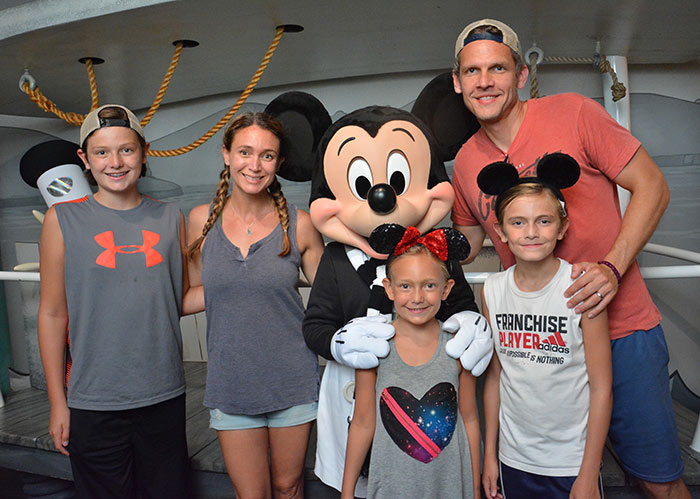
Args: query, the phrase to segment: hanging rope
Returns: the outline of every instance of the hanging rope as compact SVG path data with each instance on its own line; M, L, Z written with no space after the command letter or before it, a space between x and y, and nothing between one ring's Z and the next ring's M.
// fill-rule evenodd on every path
M45 97L38 86L32 87L30 82L26 81L22 84L21 88L37 106L47 112L51 112L68 123L75 126L80 126L83 122L86 115L72 112L65 112L58 108L53 101ZM91 93L91 110L96 109L99 105L99 99L96 78L92 61L89 57L85 62Z
M537 64L538 54L533 52L530 56L530 77L531 83L530 94L530 98L534 99L539 97L539 85L537 77Z
M170 150L149 150L148 155L158 157L172 157L184 154L191 151L200 146L208 140L222 128L235 114L247 99L252 92L262 76L280 41L284 32L284 27L280 26L276 29L276 33L266 53L248 85L242 93L235 104L231 107L224 117L205 134L190 145Z
M88 75L89 82L91 94L91 111L99 107L99 97L98 93L96 76L94 70L93 63L92 59L89 58L85 60L85 64Z
M179 62L184 45L183 41L179 41L176 45L176 48L168 68L153 103L144 117L140 121L141 126L144 127L149 123L157 110L159 108L167 90L170 82Z
M603 56L597 66L598 70L602 73L609 73L613 82L611 89L614 103L625 97L626 93L626 89L623 83L619 82L617 75L607 59ZM595 64L596 62L593 58L548 56L544 57L544 62L572 64ZM539 98L539 86L537 78L537 66L536 62L537 54L530 54L530 69L531 81L530 98Z

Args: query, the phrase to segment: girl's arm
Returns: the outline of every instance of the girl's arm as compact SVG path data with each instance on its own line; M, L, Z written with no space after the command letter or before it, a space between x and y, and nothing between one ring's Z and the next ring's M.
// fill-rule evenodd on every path
M581 315L581 326L583 333L584 347L590 390L590 405L586 439L583 458L579 473L571 491L571 498L586 497L599 497L598 483L601 461L610 421L612 406L612 377L611 354L607 313L604 311L590 320L587 316Z
M70 427L69 429L70 413L67 404L64 388L65 356L68 326L68 314L65 287L65 244L54 207L49 209L46 213L42 228L40 243L40 304L38 314L38 338L40 353L45 375L50 406L49 430L56 449L64 455L69 454L66 448L69 441Z
M484 441L484 456L483 487L488 498L502 497L497 490L499 472L498 461L498 443L500 399L500 379L501 367L498 356L494 354L486 372L484 387L485 436ZM482 287L481 295L482 299L482 313L488 320L490 316Z
M470 374L467 370L463 369L459 360L456 360L460 370L459 379L459 411L465 426L468 441L472 467L474 493L474 497L480 497L480 490L481 486L480 473L481 458L480 453L481 443L478 413L476 398L476 378Z
M298 210L296 234L297 242L302 259L301 266L304 274L310 285L312 285L315 277L319 262L324 250L324 246L322 238L320 234L312 224L309 214L302 210Z
M366 456L373 439L376 420L376 383L377 375L376 368L365 370L355 370L355 404L353 418L350 425L345 460L345 465L343 478L341 499L353 499L356 484Z
M182 315L187 315L203 311L205 309L203 288L201 280L201 250L192 257L186 257L189 284L187 292L183 294L183 300ZM199 238L209 215L209 205L199 205L191 210L188 218L187 231L187 247Z

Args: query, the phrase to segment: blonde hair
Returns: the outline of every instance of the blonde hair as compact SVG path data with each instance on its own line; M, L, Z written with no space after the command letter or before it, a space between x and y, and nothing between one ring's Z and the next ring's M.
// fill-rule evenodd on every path
M397 256L391 256L388 258L386 270L387 278L391 281L391 271L396 261L405 256L424 254L432 257L439 266L445 280L449 280L451 276L445 262L441 260L428 249L428 248L421 244L416 244Z
M254 113L248 112L239 116L230 123L224 132L223 143L225 149L230 151L235 136L238 131L254 125L273 133L279 141L279 158L283 158L284 130L283 126L279 121L264 113ZM202 230L201 236L188 247L188 256L192 257L200 252L204 239L219 217L229 197L230 177L230 165L226 164L220 174L220 179L216 193L211 203L212 207L208 218ZM284 233L282 250L279 256L285 256L290 253L291 245L288 233L289 229L288 203L282 192L281 185L276 176L268 188L268 192L274 202L280 223Z
M540 183L529 182L515 185L499 196L498 205L496 215L499 224L502 226L504 221L505 210L514 200L521 196L543 194L551 199L556 208L560 223L563 224L566 219L566 215L563 207L558 197L552 189Z

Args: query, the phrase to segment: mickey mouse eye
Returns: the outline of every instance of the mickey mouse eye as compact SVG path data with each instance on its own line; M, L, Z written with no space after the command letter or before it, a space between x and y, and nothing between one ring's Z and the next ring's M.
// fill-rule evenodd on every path
M394 189L397 195L403 194L407 189L410 182L410 169L406 157L400 151L393 151L389 156L387 162L387 178L389 179L389 183Z
M350 164L348 171L348 183L353 194L360 200L366 200L370 189L373 185L373 181L371 169L369 165L365 159L360 157L353 160Z

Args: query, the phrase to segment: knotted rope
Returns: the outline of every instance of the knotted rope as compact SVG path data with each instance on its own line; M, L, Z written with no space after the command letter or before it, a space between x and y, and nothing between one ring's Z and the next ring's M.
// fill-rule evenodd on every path
M566 57L548 56L544 58L544 62L574 64L593 64L602 73L609 73L613 82L611 89L614 103L626 96L626 89L623 83L619 82L616 74L609 62L604 56L600 58L599 62L595 59L591 58L577 57ZM530 68L531 82L530 97L535 98L539 97L539 86L537 78L537 54L530 54Z

